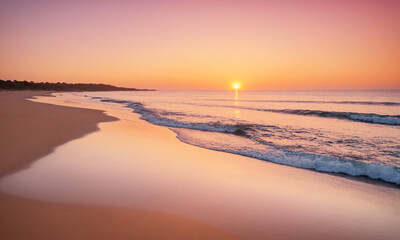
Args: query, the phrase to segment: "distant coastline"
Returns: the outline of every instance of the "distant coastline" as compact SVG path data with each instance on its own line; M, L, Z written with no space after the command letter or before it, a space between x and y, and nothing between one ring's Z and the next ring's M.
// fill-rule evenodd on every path
M58 91L156 91L153 89L143 89L131 88L119 87L111 85L105 84L83 83L71 83L59 82L55 83L43 82L25 81L11 80L4 80L0 79L0 90L35 90Z

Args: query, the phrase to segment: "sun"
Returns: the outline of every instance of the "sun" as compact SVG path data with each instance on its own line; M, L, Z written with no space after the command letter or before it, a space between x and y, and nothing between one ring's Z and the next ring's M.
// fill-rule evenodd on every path
M235 90L239 90L241 87L241 83L237 82L233 82L235 83L232 83L232 88Z

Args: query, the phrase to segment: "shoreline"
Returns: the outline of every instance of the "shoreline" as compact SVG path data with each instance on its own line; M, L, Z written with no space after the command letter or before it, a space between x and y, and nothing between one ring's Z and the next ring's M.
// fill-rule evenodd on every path
M52 152L54 148L67 142L84 136L92 132L99 130L97 124L101 122L114 121L118 119L105 115L103 111L58 106L30 101L28 100L38 96L49 95L52 91L0 91L0 119L2 119L0 126L1 137L0 140L0 159L8 159L0 162L0 179L6 174L16 171L27 166L32 162Z
M151 124L169 128L177 134L177 138L182 142L195 146L216 151L225 152L292 167L341 176L365 182L398 188L400 188L399 175L400 173L396 165L391 165L386 162L360 161L350 158L336 156L335 154L320 154L311 152L293 151L283 148L277 147L278 153L270 155L268 152L260 150L256 148L244 151L240 149L239 145L233 147L225 146L213 147L219 143L212 144L208 143L203 144L201 138L191 141L190 132L206 133L214 134L214 138L229 136L234 139L238 137L255 141L248 143L250 146L258 141L259 136L256 133L254 138L250 132L256 128L246 124L238 125L230 123L226 124L200 123L192 122L188 125L185 121L173 120L166 118L141 102L136 100L130 100L125 96L123 101L116 96L112 97L92 97L102 102L115 103L125 107L126 109L140 114L142 119ZM186 138L185 131L189 132L189 138ZM253 129L247 133L246 128ZM280 150L282 150L284 156L280 155ZM272 148L276 147L272 143ZM206 139L207 135L202 137ZM290 140L290 137L285 138ZM305 160L300 159L305 157Z
M396 238L400 236L397 230L400 219L400 191L394 189L312 171L285 166L263 161L256 161L252 158L202 148L182 143L171 129L151 124L139 118L139 114L130 111L118 104L87 101L78 94L65 93L50 97L40 97L34 101L59 105L102 110L121 120L113 122L101 123L98 131L60 146L52 153L36 162L31 168L11 175L0 182L1 191L18 196L45 200L46 201L134 209L171 214L203 223L243 239L357 239L385 239Z
M9 240L20 239L131 239L139 238L144 239L236 239L236 238L218 229L196 221L168 214L149 211L92 205L57 203L14 196L0 192L0 238ZM47 91L0 91L0 116L2 120L0 126L0 149L0 180L5 176L27 168L38 159L53 152L55 148L68 142L99 130L98 123L116 121L117 118L106 115L104 111L55 105L28 101L36 96L42 96L51 93Z
M171 129L151 124L139 118L139 114L133 113L118 105L87 102L73 94L66 93L51 97L41 97L32 101L78 108L100 110L121 120L98 124L100 130L63 144L47 155L34 163L31 167L9 175L0 182L0 191L7 194L0 194L0 234L8 234L5 239L29 239L17 236L23 232L42 240L45 233L57 235L51 239L96 239L116 237L120 239L233 239L325 239L388 239L400 236L397 227L400 220L400 192L397 190L311 171L263 161L256 161L252 158L202 148L182 143ZM143 216L149 216L149 220L143 224ZM170 229L168 234L162 229ZM140 232L143 227L148 230Z

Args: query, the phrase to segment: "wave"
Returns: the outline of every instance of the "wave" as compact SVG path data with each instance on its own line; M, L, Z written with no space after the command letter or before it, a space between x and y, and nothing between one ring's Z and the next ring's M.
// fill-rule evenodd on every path
M289 109L281 109L283 110L275 109L256 109L260 111L265 111L283 113L300 115L311 116L323 117L328 118L334 118L343 119L362 122L378 124L390 125L394 125L396 126L400 125L400 115L383 115L371 113L364 113L342 112L329 111L313 110Z
M275 103L273 102L280 103L308 103L329 104L345 104L366 105L375 105L394 106L400 106L400 102L387 102L367 101L317 101L309 100L311 101L301 100L239 100L219 99L209 99L207 100L218 101L239 102L266 102Z
M208 104L203 104L183 103L186 104L197 105L201 106L230 108L250 110L280 113L300 115L307 116L313 116L327 118L333 118L342 119L360 122L379 124L387 125L400 126L400 115L384 115L372 113L366 113L344 112L329 111L317 110L295 109L272 109L256 108L237 106L214 105Z
M228 147L221 146L215 147L215 144L199 144L192 140L189 135L182 134L178 131L174 131L178 134L178 138L182 141L196 146L203 147L208 149L226 152L272 162L284 165L307 169L312 169L320 172L337 173L343 173L352 176L365 176L373 179L377 179L396 184L400 184L400 168L395 166L378 163L369 163L330 156L320 155L275 148L271 150L264 152L257 150L248 149L248 147L244 148L227 146Z
M352 176L366 176L372 179L379 179L391 183L400 184L400 168L395 166L379 163L370 163L331 156L321 155L289 150L280 148L268 142L258 139L257 130L264 127L271 127L262 125L250 124L225 124L217 121L205 123L186 122L170 119L164 115L186 115L183 113L175 113L146 108L142 103L130 101L101 98L94 98L104 102L109 102L123 104L134 112L141 114L140 118L153 124L158 125L175 128L174 131L178 134L178 138L182 141L197 146L219 151L242 155L258 159L295 167L314 170L322 172L337 173L343 173ZM255 145L260 144L268 147L269 150L273 149L273 151L268 151L264 152L250 146L240 147L242 146L221 146L222 143L214 144L216 143L201 144L188 136L179 132L178 128L197 130L220 133L228 133L246 137L254 142ZM315 111L319 114L328 115L333 112L325 113L318 113L322 111ZM298 112L298 114L310 115L306 112ZM289 110L292 111L300 111L298 110Z
M180 113L164 111L160 111L149 109L144 107L142 103L138 102L119 100L110 99L106 99L96 98L103 102L108 102L124 104L129 108L133 109L133 112L141 114L140 118L149 122L153 124L162 126L180 128L185 128L189 129L215 132L228 133L232 133L238 135L244 135L246 134L245 130L251 130L250 126L245 125L241 124L223 124L218 121L205 123L193 122L184 122L175 120L165 117L165 115L185 115L184 113Z

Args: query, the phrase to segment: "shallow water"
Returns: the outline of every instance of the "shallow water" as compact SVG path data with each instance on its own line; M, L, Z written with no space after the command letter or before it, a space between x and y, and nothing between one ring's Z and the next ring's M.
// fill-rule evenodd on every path
M68 98L78 98L82 101L108 104L113 103L128 107L126 111L133 111L141 114L141 118L154 124L171 127L177 133L180 140L201 147L243 155L286 165L326 172L343 173L354 176L366 176L373 179L378 179L392 183L400 184L400 91L396 90L388 91L245 91L237 93L228 91L168 91L146 92L100 92L78 93Z
M398 229L400 222L400 190L361 182L311 171L283 166L236 155L212 151L184 144L177 140L174 133L164 127L155 126L138 119L139 114L134 114L117 104L90 102L86 104L80 104L82 98L64 94L65 98L48 98L50 102L64 101L68 99L67 104L106 110L110 115L118 117L122 121L101 123L99 131L60 146L51 154L33 163L31 167L10 175L0 181L0 191L14 195L59 202L115 206L164 212L200 221L219 228L245 239L396 239L400 237ZM219 138L223 141L227 134L220 133ZM235 137L242 141L242 136L232 135ZM205 130L196 133L208 134ZM244 138L251 143L252 139Z

